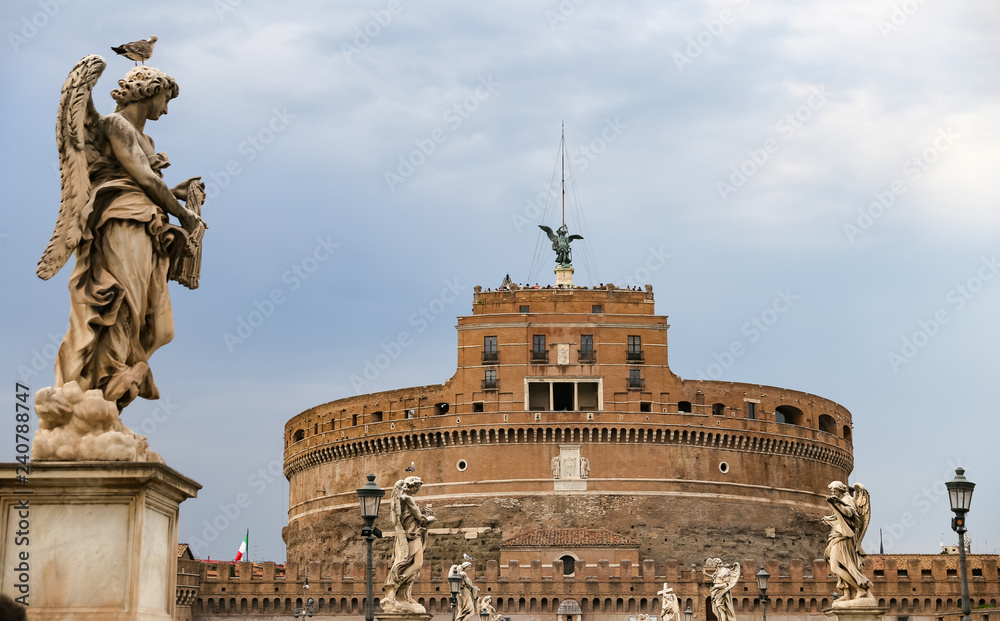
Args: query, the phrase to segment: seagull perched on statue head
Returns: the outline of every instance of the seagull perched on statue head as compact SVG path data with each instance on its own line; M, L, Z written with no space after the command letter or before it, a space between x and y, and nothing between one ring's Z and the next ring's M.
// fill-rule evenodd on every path
M469 561L474 561L473 557L472 557L466 553L463 553L463 556L464 560Z
M140 61L144 64L152 55L154 46L158 39L155 35L146 40L141 40L123 44L117 47L110 48L116 53L136 62L137 65Z
M410 472L415 472L416 468L415 466L415 462L410 461L412 462L411 463L405 470L405 471Z

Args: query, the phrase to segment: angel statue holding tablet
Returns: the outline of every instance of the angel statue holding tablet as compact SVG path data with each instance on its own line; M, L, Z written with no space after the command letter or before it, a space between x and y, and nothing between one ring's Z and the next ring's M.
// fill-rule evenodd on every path
M61 200L55 231L37 267L38 277L48 280L75 254L75 263L69 281L71 306L69 327L56 357L54 387L41 389L35 399L41 425L34 446L34 459L160 461L157 455L147 450L146 440L123 425L117 415L136 398L157 399L159 394L148 362L153 352L173 339L174 328L167 282L171 279L191 289L197 288L200 272L201 242L206 226L200 215L205 185L195 176L169 188L161 173L170 164L165 153L156 152L152 138L145 134L146 123L167 114L169 102L180 93L175 80L165 73L146 64L132 68L111 93L117 105L113 113L101 116L94 105L92 91L106 64L102 57L90 54L75 65L63 86L57 120L57 143L60 158Z

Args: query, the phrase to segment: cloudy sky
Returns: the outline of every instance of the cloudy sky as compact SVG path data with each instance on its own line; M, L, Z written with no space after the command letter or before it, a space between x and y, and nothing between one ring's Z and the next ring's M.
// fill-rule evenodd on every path
M9 397L18 380L36 390L53 382L52 360L68 318L68 267L45 283L33 273L54 225L60 197L54 129L60 86L76 61L94 52L109 59L93 100L103 114L114 109L108 93L133 63L110 53L109 46L158 34L153 64L177 78L181 95L147 132L171 158L168 183L202 174L209 192L201 289L171 288L177 338L151 359L162 401L134 403L123 415L173 467L205 485L198 498L182 505L181 541L200 541L198 555L232 559L247 527L254 558L285 559L280 530L287 520L287 483L279 473L284 421L312 405L361 392L441 382L455 372L455 316L470 313L473 285L496 286L507 272L517 282L553 282L550 255L539 252L538 224L558 221L550 194L563 121L572 175L570 226L586 235L577 252L577 283L653 284L658 312L671 317L671 368L682 376L752 382L805 390L844 404L855 417L855 478L870 487L874 511L868 544L875 548L882 527L887 551L935 553L941 540L954 541L943 483L959 464L978 485L969 521L975 553L1000 550L1000 471L997 467L1000 276L998 41L1000 11L994 5L924 0L597 2L253 2L233 0L114 4L64 0L5 0L0 8L1 179L5 197L0 223L2 362ZM364 378L364 367L403 333L413 341L387 367ZM252 500L234 519L219 519L240 493ZM459 290L458 302L441 303L444 289ZM13 459L13 441L6 441L0 459Z

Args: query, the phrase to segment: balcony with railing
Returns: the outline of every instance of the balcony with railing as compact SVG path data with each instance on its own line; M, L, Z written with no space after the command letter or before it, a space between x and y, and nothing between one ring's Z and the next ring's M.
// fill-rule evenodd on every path
M498 379L483 379L482 382L482 390L487 391L494 391L498 390Z
M497 363L498 361L498 352L496 351L488 352L490 351L483 351L482 354L482 364Z
M548 364L549 359L548 350L531 350L531 363L536 364Z
M592 364L596 363L596 352L593 350L578 350L578 362L581 364Z
M626 355L626 359L628 363L644 363L644 352L641 350L629 350Z
M627 389L632 390L640 390L644 389L644 379L638 378L629 377L627 380Z

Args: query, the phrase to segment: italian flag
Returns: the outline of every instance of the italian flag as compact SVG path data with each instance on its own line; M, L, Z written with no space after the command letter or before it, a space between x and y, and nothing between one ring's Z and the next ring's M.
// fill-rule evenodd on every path
M235 558L234 562L240 561L246 554L248 547L249 530L248 529L246 535L244 539L241 543L238 551Z

